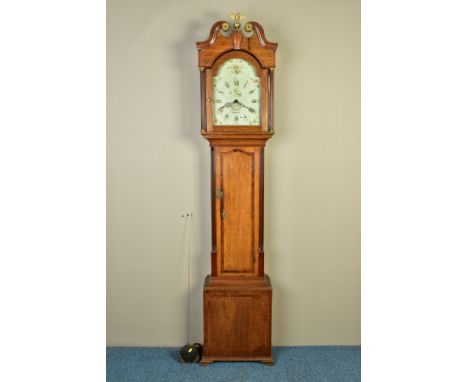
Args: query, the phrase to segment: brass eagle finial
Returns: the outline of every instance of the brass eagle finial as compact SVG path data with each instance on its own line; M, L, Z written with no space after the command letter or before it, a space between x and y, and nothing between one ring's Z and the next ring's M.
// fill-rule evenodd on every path
M246 16L238 12L234 13L232 13L229 15L230 17L234 22L234 29L236 30L240 29L240 27L241 25L239 21L245 18Z

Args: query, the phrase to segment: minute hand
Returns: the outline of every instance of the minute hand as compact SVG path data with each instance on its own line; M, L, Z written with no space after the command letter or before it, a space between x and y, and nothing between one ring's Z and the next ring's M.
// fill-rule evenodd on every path
M243 107L247 108L249 111L250 112L252 113L255 112L255 109L251 107L249 107L240 102L238 103Z

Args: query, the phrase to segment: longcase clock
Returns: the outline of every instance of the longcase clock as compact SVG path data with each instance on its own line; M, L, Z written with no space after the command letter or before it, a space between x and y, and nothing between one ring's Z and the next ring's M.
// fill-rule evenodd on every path
M263 224L264 220L264 148L268 139L273 136L273 104L275 53L278 45L267 41L262 26L256 22L248 22L242 27L240 21L244 16L233 13L234 24L219 20L212 27L208 39L197 44L201 84L201 135L209 141L211 152L212 247L211 254L211 274L206 277L204 287L204 354L200 364L205 365L215 361L259 361L269 364L273 363L271 344L272 306L272 289L269 277L264 274Z

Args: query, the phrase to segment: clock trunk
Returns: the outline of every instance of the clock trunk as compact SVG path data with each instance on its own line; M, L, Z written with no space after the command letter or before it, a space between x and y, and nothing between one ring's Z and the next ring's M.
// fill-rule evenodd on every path
M216 223L217 242L219 243L219 253L218 276L258 276L259 220L260 180L259 172L260 172L259 160L261 148L248 146L242 147L228 147L215 147L216 163L216 216L220 217Z

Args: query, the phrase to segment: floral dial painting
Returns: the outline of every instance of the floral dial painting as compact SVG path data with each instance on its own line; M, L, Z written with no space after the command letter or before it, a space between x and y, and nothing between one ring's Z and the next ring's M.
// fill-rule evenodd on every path
M254 66L247 61L239 58L235 58L226 61L219 69L216 76L213 77L213 111L214 125L260 125L261 85L261 81L256 72Z

